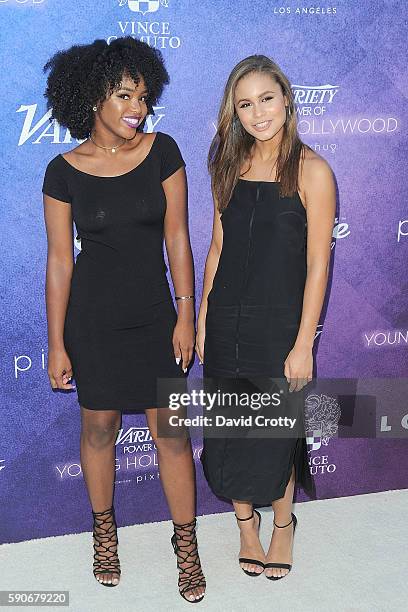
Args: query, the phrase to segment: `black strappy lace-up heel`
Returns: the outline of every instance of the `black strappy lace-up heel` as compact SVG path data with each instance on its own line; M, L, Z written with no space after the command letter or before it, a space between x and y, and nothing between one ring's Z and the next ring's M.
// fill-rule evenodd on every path
M290 564L280 563L274 562L276 563L265 563L265 569L270 568L277 568L288 569L288 573L283 576L269 576L265 574L268 579L273 580L278 580L287 576L293 566ZM281 526L277 525L275 521L273 521L274 525L278 528L283 528L287 527L293 523L293 534L294 536L297 523L297 519L294 513L291 513L292 518L290 522L285 525Z
M98 581L97 575L109 573L119 578L121 573L120 565L117 550L118 545L117 528L113 507L101 512L92 512L94 520L93 528L94 546L94 554L93 573L98 582L104 586L111 587L117 586L118 583Z
M206 581L202 571L197 546L197 541L195 529L196 525L195 517L191 522L184 524L175 524L173 521L174 529L174 533L171 539L175 554L177 555L177 566L179 573L178 585L180 594L184 599L190 603L196 603L203 600L204 594L198 599L189 599L185 593L199 587L206 587Z
M251 564L256 565L264 569L265 567L264 563L258 560L254 559L239 557L239 563L247 563ZM252 519L255 512L259 519L258 526L258 535L260 530L261 520L261 515L257 510L253 510L251 516L247 518L243 519L239 518L235 514L237 521L246 521ZM252 572L241 568L248 576L255 577L260 575L264 572Z

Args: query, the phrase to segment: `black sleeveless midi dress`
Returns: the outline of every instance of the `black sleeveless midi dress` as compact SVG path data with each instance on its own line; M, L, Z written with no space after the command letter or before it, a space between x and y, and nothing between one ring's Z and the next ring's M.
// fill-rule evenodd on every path
M145 408L166 407L166 393L160 391L160 381L170 380L182 392L186 387L185 378L180 365L175 364L172 337L177 318L166 274L163 245L166 198L161 183L185 164L177 144L171 136L157 131L149 152L142 162L132 170L119 176L101 177L82 172L74 167L60 155L51 160L46 169L42 192L71 205L73 220L81 242L81 251L75 261L64 327L64 345L72 363L79 404L85 408L97 410L120 410L124 412L143 412Z
M315 496L314 484L309 470L303 418L303 391L288 393L288 384L284 375L284 362L295 342L300 324L306 275L306 249L307 229L306 212L297 192L293 197L279 198L279 183L239 179L231 199L221 216L223 231L223 244L218 266L208 300L204 354L204 385L206 390L214 393L219 390L283 392L279 408L261 409L268 416L293 416L297 419L294 428L277 428L278 434L269 427L241 427L239 435L226 428L216 431L216 427L204 427L204 440L201 458L205 476L213 492L218 496L265 505L283 496L294 465L296 485L301 485L310 496ZM233 406L228 413L242 414L242 406ZM251 410L243 410L247 417Z

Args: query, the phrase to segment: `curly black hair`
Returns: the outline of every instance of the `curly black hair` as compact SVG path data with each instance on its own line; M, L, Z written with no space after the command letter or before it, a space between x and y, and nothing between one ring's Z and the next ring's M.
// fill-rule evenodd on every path
M133 79L137 85L142 77L148 90L147 105L149 114L154 114L153 107L161 96L164 86L169 83L169 77L160 51L137 39L128 36L115 39L109 44L104 40L95 40L92 44L82 45L75 45L66 50L57 52L44 66L44 72L50 70L44 95L47 100L47 109L52 108L52 119L56 119L60 125L68 128L74 138L83 139L88 137L94 125L94 116L93 107L102 102L119 87L124 75Z

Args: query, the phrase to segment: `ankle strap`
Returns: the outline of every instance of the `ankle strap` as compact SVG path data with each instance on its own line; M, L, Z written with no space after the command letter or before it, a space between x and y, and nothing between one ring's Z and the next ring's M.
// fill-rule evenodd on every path
M182 529L184 530L190 528L194 528L196 525L196 516L193 520L187 523L183 524L177 524L173 522L174 528L177 529Z
M247 521L253 518L254 514L254 510L252 510L252 512L250 516L246 518L239 518L236 514L235 512L235 515L236 519L239 521Z
M110 513L114 514L114 508L113 506L102 512L94 512L92 509L92 513L94 517L101 516Z
M280 528L284 528L290 525L293 521L293 517L292 517L290 522L286 525L280 526L276 524L275 520L273 520L273 524L277 527Z

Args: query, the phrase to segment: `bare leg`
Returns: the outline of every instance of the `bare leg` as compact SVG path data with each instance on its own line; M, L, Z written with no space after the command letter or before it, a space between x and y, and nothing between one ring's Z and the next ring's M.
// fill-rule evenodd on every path
M92 508L94 512L101 512L110 508L113 501L113 489L115 469L115 441L121 421L121 412L114 410L105 410L101 411L91 410L81 407L81 429L80 452L82 469ZM113 573L98 574L97 579L101 582L117 584L119 580L119 574Z
M185 524L193 520L195 516L195 474L192 455L191 443L186 431L180 437L158 437L158 418L160 423L159 430L161 435L167 425L169 416L175 413L169 409L162 408L160 409L150 409L146 410L147 423L158 450L158 457L161 482L169 507L173 522L177 524ZM192 600L201 598L206 588L200 586L186 592L186 597ZM194 545L189 548L193 551ZM174 432L174 428L169 428Z
M240 531L240 538L241 544L239 556L258 560L265 563L265 553L259 539L258 532L259 520L254 512L253 520L241 521L237 521ZM251 502L232 500L236 516L243 519L248 518L253 511L253 506ZM263 569L258 565L247 563L240 563L241 568L251 572L262 573Z
M292 564L293 528L292 522L288 527L282 529L274 528L270 545L266 557L266 562L276 563L280 562ZM286 488L284 497L278 500L273 501L272 505L274 512L274 520L279 525L286 525L292 520L291 516L293 500L295 479L295 471L293 466L290 479ZM264 573L268 576L285 576L289 571L285 568L267 568Z

